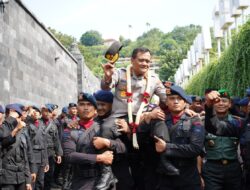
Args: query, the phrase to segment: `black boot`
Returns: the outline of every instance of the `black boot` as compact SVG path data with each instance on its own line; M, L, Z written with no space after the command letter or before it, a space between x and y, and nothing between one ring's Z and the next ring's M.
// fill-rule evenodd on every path
M180 175L180 173L178 169L162 154L161 156L160 154L160 169L159 167L158 172L164 174L173 176L178 175Z
M95 187L95 190L106 190L112 185L113 185L118 182L118 181L115 176L114 176L112 171L111 166L106 165L102 165L101 168L101 175Z
M72 165L68 164L66 166L65 164L64 170L63 185L63 190L70 190L72 183L73 174L72 171Z

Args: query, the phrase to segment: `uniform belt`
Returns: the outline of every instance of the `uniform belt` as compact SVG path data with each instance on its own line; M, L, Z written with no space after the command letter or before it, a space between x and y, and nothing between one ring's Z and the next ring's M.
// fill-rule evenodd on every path
M232 160L222 159L220 160L207 160L208 162L220 164L225 165L227 165L234 162L238 162L237 158L236 160Z
M44 149L44 147L40 145L35 145L34 144L33 149L40 150Z
M16 166L7 164L3 164L3 168L7 170L14 171L15 172L20 171L24 171L24 166Z

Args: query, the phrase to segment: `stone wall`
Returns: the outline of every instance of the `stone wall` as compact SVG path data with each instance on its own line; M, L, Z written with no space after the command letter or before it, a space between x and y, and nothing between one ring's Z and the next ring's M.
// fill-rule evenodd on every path
M39 20L30 12L20 0L10 0L8 4L5 7L4 13L0 13L0 104L4 104L18 102L25 104L35 104L39 105L50 102L63 106L73 101L76 101L78 91L81 91L79 82L77 75L78 65L79 61L61 45ZM82 81L81 88L84 86L85 81ZM89 75L93 75L90 71ZM92 89L85 91L93 91Z

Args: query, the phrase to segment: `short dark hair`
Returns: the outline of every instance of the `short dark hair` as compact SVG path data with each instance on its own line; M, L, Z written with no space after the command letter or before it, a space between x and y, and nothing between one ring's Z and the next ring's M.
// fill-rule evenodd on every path
M151 56L151 52L148 48L140 47L139 48L135 48L132 53L131 57L134 59L136 58L138 53L140 52L141 53L145 53L149 52Z

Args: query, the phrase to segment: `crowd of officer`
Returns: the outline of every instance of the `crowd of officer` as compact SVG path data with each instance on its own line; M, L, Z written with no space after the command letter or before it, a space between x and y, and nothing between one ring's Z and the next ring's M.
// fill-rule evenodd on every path
M131 67L126 69L115 69L111 63L103 64L104 74L101 90L91 94L83 92L78 95L76 103L70 103L58 113L59 107L55 104L49 103L42 106L30 105L24 105L15 103L0 107L0 187L4 190L23 190L60 188L65 190L69 189L100 190L197 190L203 189L210 190L246 190L250 188L250 88L246 92L246 97L242 99L232 97L226 89L209 89L204 92L204 97L189 95L180 87L171 83L163 83L154 75L149 75L148 71L152 53L146 48L137 48L132 52ZM158 103L152 101L152 95L156 95L160 98ZM147 104L140 113L140 106L143 102ZM131 84L132 94L125 90L129 88ZM132 102L132 108L128 109L128 102ZM131 78L127 74L129 68L131 72ZM135 125L139 115L139 125ZM129 114L132 114L132 123ZM135 148L135 142L139 144ZM114 92L110 91L114 87Z
M168 109L164 122L160 118L147 121L146 117L138 128L137 133L140 149L131 151L129 135L132 131L124 119L117 120L117 125L123 134L115 140L105 139L98 134L99 128L105 119L110 117L113 100L113 94L109 91L98 91L93 95L82 93L82 99L78 99L78 104L72 103L62 109L62 113L56 118L58 106L51 104L47 104L40 108L33 106L26 107L19 104L10 104L0 108L1 116L1 181L2 189L50 189L51 185L55 188L72 189L94 189L101 173L100 164L112 164L112 170L117 180L104 179L104 187L120 189L174 189L174 185L182 189L200 189L202 185L207 189L232 189L249 188L247 181L249 164L248 137L246 131L249 124L249 113L250 109L248 97L236 102L232 101L228 92L223 90L207 92L207 101L206 105L200 96L187 96L181 88L171 85L167 100ZM162 151L179 171L179 175L172 175L163 170L159 162ZM84 147L88 143L87 150L81 150L78 146L80 135L81 127L88 129L93 125L96 125L91 136L84 134ZM187 102L190 109L199 114L199 117L195 116L191 117L187 114L176 115L178 109L183 111L186 106ZM149 104L145 113L151 112L153 117L159 113L160 108L154 104ZM138 168L134 169L140 177L132 175L131 168L133 160L129 157L137 159ZM87 109L92 106L92 111L81 113L81 104L87 102ZM197 165L198 156L202 157L202 169ZM84 123L79 122L82 117L92 118ZM179 101L184 103L182 108L174 104ZM80 162L91 163L88 168ZM170 140L164 141L166 134L170 136ZM76 154L88 151L88 155ZM169 126L169 135L164 129ZM104 156L103 160L94 155ZM106 149L104 153L99 152L100 149ZM224 129L229 124L228 131ZM65 157L63 156L62 145L64 150ZM204 123L207 131L204 131Z

